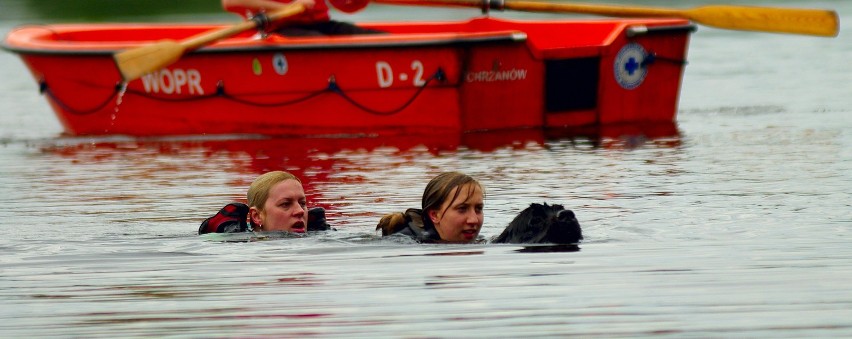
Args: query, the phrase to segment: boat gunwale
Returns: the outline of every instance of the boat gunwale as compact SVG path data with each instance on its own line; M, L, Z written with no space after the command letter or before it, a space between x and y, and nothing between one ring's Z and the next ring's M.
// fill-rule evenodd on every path
M252 37L242 36L233 37L212 45L203 47L189 53L233 53L263 51L348 49L453 46L482 43L519 42L528 41L528 32L516 29L503 29L484 31L464 31L393 33L391 38L386 35L360 35L336 37L308 38L283 37L272 35L271 39L261 40ZM141 28L163 28L174 27L184 29L204 27L211 27L211 24L196 23L177 26L173 23L132 23L128 24L114 23L98 25L84 24L31 25L21 26L9 33L0 43L0 48L19 54L44 55L111 55L122 50L156 42L159 40L141 40L132 42L112 41L99 47L85 46L76 47L61 40L51 40L31 32L29 37L18 38L10 43L10 38L19 30L43 28L53 35L71 31L98 30L115 30ZM692 26L688 21L681 19L627 19L613 20L600 20L576 21L585 23L614 25L606 39L596 46L602 46L610 43L624 32L625 27L637 25L659 28L673 26ZM442 24L453 24L457 22L423 22L427 25ZM54 31L56 27L60 28L60 32ZM485 20L495 20L493 17Z
M265 51L350 49L447 46L453 46L484 43L523 42L527 40L527 34L518 30L501 30L497 31L473 32L400 33L394 33L395 39L387 36L368 35L340 37L306 38L289 38L277 37L272 40L260 40L252 38L240 38L228 40L228 43L206 46L191 52L193 54L230 53ZM50 43L44 43L45 39L37 39L42 43L30 43L39 47L12 46L7 40L0 42L0 48L19 54L48 55L112 55L117 52L125 49L158 42L156 40L127 44L116 43L112 46L101 48L86 47L71 49L59 43L51 44L63 48L51 48Z

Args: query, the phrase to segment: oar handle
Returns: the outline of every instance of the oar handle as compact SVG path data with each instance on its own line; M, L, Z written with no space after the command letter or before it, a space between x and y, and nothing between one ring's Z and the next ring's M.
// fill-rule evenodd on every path
M565 3L555 3L524 1L512 1L494 0L494 6L501 6L506 9L535 12L562 12L584 14L591 14L604 16L623 17L687 17L687 11L670 8L629 6L597 4Z

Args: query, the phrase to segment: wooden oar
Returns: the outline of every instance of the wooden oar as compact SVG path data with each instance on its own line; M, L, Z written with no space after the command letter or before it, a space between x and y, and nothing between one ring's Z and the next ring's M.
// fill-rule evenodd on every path
M689 9L589 4L502 0L372 0L377 3L415 5L439 5L486 8L501 10L506 9L531 12L553 12L587 14L620 17L653 17L684 18L703 25L726 29L825 36L838 36L839 20L836 12L831 10L719 5L701 6Z
M306 9L300 4L294 4L282 8L266 15L268 21L258 20L247 20L231 26L213 30L190 37L180 41L164 40L148 45L126 50L114 55L114 59L124 81L130 81L138 78L145 74L161 69L177 61L183 55L188 52L220 40L254 28L261 24L273 22L301 13Z

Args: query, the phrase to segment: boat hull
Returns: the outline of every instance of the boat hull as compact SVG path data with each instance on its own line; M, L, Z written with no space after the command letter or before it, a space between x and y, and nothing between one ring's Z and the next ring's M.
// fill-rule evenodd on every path
M316 135L354 135L428 134L436 132L600 125L674 120L689 35L694 26L681 19L588 21L516 21L482 18L468 21L372 25L391 34L317 38L253 37L250 33L230 38L188 54L170 66L124 84L111 56L118 51L165 39L182 39L222 26L212 25L61 25L17 29L8 35L3 47L20 55L69 135L119 134L137 136L211 134Z

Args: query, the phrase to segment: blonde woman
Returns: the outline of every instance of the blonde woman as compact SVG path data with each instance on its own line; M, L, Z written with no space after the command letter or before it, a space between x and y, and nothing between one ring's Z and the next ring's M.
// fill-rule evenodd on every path
M204 221L199 229L199 234L210 233L225 233L247 231L246 217L251 226L251 231L260 232L280 231L298 233L309 231L331 229L326 223L324 209L320 208L307 209L306 195L300 179L290 173L282 171L273 171L264 174L255 179L250 186L247 193L247 204L233 203L229 204L214 216Z

